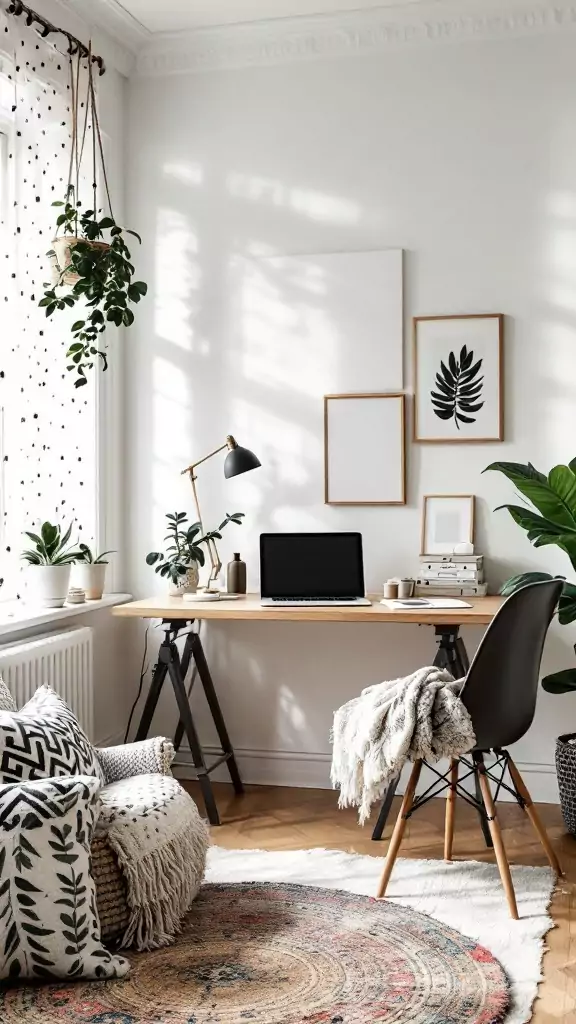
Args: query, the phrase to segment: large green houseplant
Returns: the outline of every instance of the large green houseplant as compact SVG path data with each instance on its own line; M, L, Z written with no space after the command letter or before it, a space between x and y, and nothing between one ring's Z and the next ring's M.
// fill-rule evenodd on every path
M572 567L576 572L576 458L567 465L557 465L546 475L540 472L531 464L496 462L489 465L485 471L499 471L514 484L520 493L533 507L517 504L506 504L498 507L507 509L512 518L527 534L529 541L537 548L551 545L559 547L569 558ZM550 693L559 694L576 691L576 668L569 668L544 677L542 687ZM576 621L576 585L559 576L565 581L558 608L558 619L563 626ZM505 583L501 592L507 596L529 583L555 578L550 574L543 572L528 572L514 576Z

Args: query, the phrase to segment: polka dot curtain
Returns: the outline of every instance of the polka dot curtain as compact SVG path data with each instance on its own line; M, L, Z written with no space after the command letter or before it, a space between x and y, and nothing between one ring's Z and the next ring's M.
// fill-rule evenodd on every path
M38 305L44 283L50 280L48 253L59 211L50 204L64 198L68 177L71 137L71 99L69 59L19 20L0 13L0 160L0 418L0 578L4 579L0 600L25 595L27 577L18 557L24 545L23 529L35 529L41 521L75 523L75 533L89 544L94 542L97 519L97 374L92 374L88 385L75 393L65 354L70 342L70 325L79 315L79 310L59 311L49 319ZM87 74L83 68L79 96L85 102ZM87 199L91 183L90 159L85 160L88 176ZM90 124L84 152L91 153Z

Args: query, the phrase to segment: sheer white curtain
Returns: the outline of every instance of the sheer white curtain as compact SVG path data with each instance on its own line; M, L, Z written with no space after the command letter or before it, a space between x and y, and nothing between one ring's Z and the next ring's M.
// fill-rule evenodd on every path
M94 542L97 525L97 374L92 374L88 386L75 392L65 353L70 343L69 327L79 311L58 311L49 319L37 304L50 277L46 253L50 249L58 209L51 206L52 201L64 199L69 173L71 134L71 89L69 56L56 51L52 42L44 41L20 19L0 12L0 227L0 578L4 579L0 600L24 594L25 584L19 559L23 544L22 530L35 528L40 521L75 522L78 535L88 543ZM81 70L80 103L85 103L85 68ZM87 138L86 153L90 153L91 139Z

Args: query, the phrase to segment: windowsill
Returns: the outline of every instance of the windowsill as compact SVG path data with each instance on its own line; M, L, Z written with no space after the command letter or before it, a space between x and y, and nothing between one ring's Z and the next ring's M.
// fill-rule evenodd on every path
M75 617L88 615L103 609L128 602L133 598L130 594L105 594L100 600L88 601L84 604L78 605L66 605L62 608L52 609L39 607L19 601L4 604L0 603L0 636L21 632L32 628Z

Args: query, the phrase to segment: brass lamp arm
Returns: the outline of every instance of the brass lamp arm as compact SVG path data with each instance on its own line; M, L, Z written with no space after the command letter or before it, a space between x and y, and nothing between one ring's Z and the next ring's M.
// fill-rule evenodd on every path
M194 469L220 452L227 448L232 449L238 446L233 436L229 435L225 443L217 448L206 456L199 460L182 471L180 475L184 475L188 473L193 473Z

